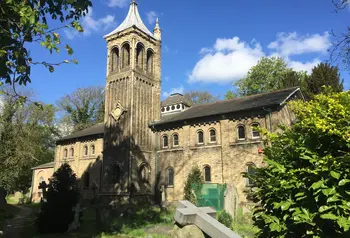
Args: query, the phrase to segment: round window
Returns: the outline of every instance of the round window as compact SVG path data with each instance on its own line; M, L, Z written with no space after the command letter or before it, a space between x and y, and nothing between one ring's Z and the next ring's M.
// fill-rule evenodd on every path
M173 110L175 110L175 106L173 104L172 109Z
M165 110L164 106L161 110L163 113Z
M166 109L168 112L170 109L169 105Z
M179 103L177 106L177 109L181 109L179 108L181 107Z

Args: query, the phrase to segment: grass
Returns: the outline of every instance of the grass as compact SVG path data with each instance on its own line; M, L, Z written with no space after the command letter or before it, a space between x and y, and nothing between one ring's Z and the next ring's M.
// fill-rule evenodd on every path
M247 212L243 214L243 212L242 208L239 208L237 212L236 218L234 220L231 228L233 231L246 238L255 237L255 235L259 230L258 228L253 225L252 214L253 213Z
M173 210L169 211L163 211L156 207L139 207L134 209L133 213L125 217L113 219L113 225L108 233L101 233L96 227L96 212L94 208L89 208L84 211L80 228L76 231L66 234L37 234L36 231L35 222L36 216L39 206L38 204L34 205L25 205L32 208L33 212L31 216L28 220L27 225L23 231L23 237L46 238L120 238L141 237L164 238L170 237L164 233L164 230L172 228Z

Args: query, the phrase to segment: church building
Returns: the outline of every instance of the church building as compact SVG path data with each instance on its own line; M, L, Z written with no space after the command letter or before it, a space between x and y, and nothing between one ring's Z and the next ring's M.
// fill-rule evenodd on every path
M138 4L133 0L126 18L115 30L104 36L107 44L107 71L105 91L105 114L104 123L99 124L56 140L55 161L33 168L32 193L32 201L40 201L41 194L38 186L41 181L48 181L54 171L64 163L69 163L78 177L81 193L86 200L99 196L111 197L126 196L130 194L153 196L156 189L162 188L165 199L170 202L182 199L185 182L190 171L195 165L201 169L205 184L225 184L235 187L239 201L243 205L247 203L246 192L252 182L242 176L242 172L250 171L251 166L263 166L263 139L257 127L265 128L269 131L277 131L280 124L290 125L296 119L286 103L291 100L304 98L299 88L290 88L278 91L229 100L224 100L209 104L193 106L183 95L176 93L161 101L161 59L162 33L158 19L152 34L144 24L138 12Z

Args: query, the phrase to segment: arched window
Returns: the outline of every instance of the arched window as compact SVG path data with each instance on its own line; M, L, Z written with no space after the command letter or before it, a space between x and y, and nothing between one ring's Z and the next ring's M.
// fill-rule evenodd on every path
M248 163L247 166L247 173L250 174L254 174L255 172L255 167L254 163ZM247 178L247 186L253 186L253 180L251 178Z
M127 43L125 43L122 48L122 67L124 68L130 66L130 45Z
M68 150L66 149L64 149L64 158L67 158L68 156Z
M170 167L170 168L167 169L167 182L168 186L174 186L174 169Z
M83 155L86 156L88 155L88 147L86 144L83 148Z
M259 128L259 123L254 123L251 125L252 129L252 137L253 139L260 138L260 132L258 128Z
M91 153L90 151L91 155L93 155L95 154L95 145L91 145L90 147Z
M112 59L111 64L111 70L112 72L116 72L119 71L120 59L119 49L116 47L112 49L111 55Z
M211 182L211 170L210 166L205 166L204 168L205 182Z
M140 166L139 175L139 180L145 182L149 182L150 172L150 170L147 164L143 164Z
M197 134L197 143L199 144L203 144L204 142L204 136L203 131L198 131Z
M39 184L40 184L45 181L43 177L41 175L39 179Z
M90 176L89 172L85 172L84 175L84 188L89 188L90 180Z
M119 166L120 165L114 165L112 169L112 183L115 184L120 183L121 174L121 170Z
M209 131L210 135L210 142L216 142L216 131L213 129L212 129Z
M162 144L163 148L168 148L168 136L166 135L165 134L162 138Z
M144 69L144 47L142 43L138 43L136 49L136 66L141 69Z
M74 148L71 148L70 151L70 157L73 158L74 156Z
M153 74L153 60L154 56L153 51L149 49L147 52L146 70L148 73Z
M246 139L245 132L245 127L243 125L239 125L237 128L238 139L240 140L244 140Z
M174 147L179 146L179 139L178 134L174 134L173 137L173 145Z

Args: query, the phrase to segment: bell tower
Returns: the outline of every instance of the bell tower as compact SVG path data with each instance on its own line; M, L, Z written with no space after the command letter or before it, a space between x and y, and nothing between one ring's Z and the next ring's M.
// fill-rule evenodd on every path
M103 161L102 182L101 193L127 194L131 191L148 193L153 191L152 185L155 179L154 144L156 138L147 125L152 121L159 119L160 113L161 69L161 32L158 20L153 34L147 28L140 17L136 1L132 0L128 14L123 22L112 32L104 36L107 43L107 72L105 94L105 127Z

